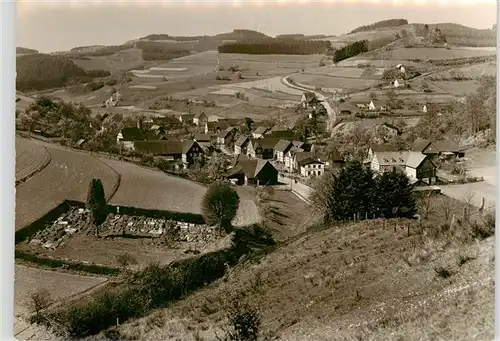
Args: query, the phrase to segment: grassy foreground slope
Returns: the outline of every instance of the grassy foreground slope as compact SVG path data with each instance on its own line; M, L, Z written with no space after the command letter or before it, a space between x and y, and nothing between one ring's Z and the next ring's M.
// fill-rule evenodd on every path
M349 224L311 233L279 247L266 256L253 262L245 262L228 273L224 279L153 315L124 325L119 328L121 335L126 339L156 340L163 339L190 340L216 340L215 334L224 319L226 308L235 294L243 294L244 300L259 306L264 330L273 332L282 340L484 340L493 338L494 322L493 297L494 246L493 237L476 243L464 244L458 241L459 230L438 236L429 229L425 232L413 223L408 237L407 222L383 221L371 221ZM438 275L441 267L449 271L451 276Z

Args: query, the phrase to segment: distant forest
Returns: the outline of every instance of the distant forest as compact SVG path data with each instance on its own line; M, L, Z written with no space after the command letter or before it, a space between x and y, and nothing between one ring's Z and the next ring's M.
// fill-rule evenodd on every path
M223 53L259 54L294 54L298 55L323 54L332 49L331 41L315 41L301 40L285 39L287 40L270 38L263 40L250 40L231 43L226 43L218 47L218 52Z
M366 25L358 27L350 32L349 34L366 31L370 31L375 29L389 27L396 27L409 24L407 23L409 22L405 19L388 19L390 20L385 20L374 23L370 25Z
M178 44L169 44L158 42L144 41L140 41L136 43L136 47L142 50L142 59L145 61L164 60L168 60L183 57L191 54L191 49L185 46L175 46Z
M195 41L210 38L210 36L171 36L167 34L152 34L139 38L142 40L150 40L155 41L160 40L164 40L185 41Z
M79 67L69 58L65 56L59 56L43 54L34 54L32 55L26 55L17 57L16 70L17 74L16 83L16 89L20 91L29 91L42 90L66 86L81 83L89 82L96 78L102 78L110 75L109 71L99 70L94 70L86 71Z
M335 50L333 59L334 63L336 63L340 61L357 55L366 52L368 52L369 43L366 39L361 41L357 41L349 44L345 46L340 49Z

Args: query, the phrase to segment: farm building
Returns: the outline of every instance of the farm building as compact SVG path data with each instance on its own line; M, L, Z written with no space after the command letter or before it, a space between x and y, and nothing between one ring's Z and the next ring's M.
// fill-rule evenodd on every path
M370 168L377 173L382 173L395 171L405 173L412 182L421 181L426 181L430 184L436 181L436 165L432 162L428 156L419 152L405 151L386 151L382 152L375 152L370 164Z
M280 139L295 140L299 140L299 137L294 131L287 128L286 130L282 130L270 132L265 135L265 138L275 138Z
M188 124L192 123L195 115L193 114L187 113L183 113L179 115L178 119L181 123Z
M139 153L144 154L164 157L168 160L182 160L183 163L188 164L193 163L196 159L204 154L203 150L197 142L190 140L167 140L165 141L140 141L135 143L135 151Z
M243 154L239 154L234 156L231 163L228 168L231 168L237 165L238 162L241 161L250 160L251 158L247 155Z
M210 147L212 143L212 140L210 135L208 134L204 134L198 133L197 135L196 133L193 139L193 140L197 142L201 147L206 149Z
M425 139L418 138L413 144L411 148L412 151L419 152L429 156L429 157L434 158L438 157L443 158L457 157L460 158L465 156L465 151L460 148L456 142L448 140L441 140L433 142Z
M300 175L304 177L320 176L325 173L324 172L325 168L325 164L317 159L312 157L307 157L303 159L301 159L298 163L299 171Z
M182 122L177 119L176 117L170 116L161 116L163 117L158 117L153 119L154 124L162 127L167 130L172 130L181 129L182 127Z
M316 154L316 158L320 161L324 163L326 169L327 168L338 168L342 167L345 163L345 161L338 149L336 147L332 147L328 152L324 153L318 153Z
M229 123L223 120L219 121L214 121L205 123L205 128L204 130L205 134L217 134L219 131L224 130L230 127Z
M379 132L383 134L386 138L390 138L401 135L402 133L402 129L393 124L389 122L384 122L383 124L379 126Z
M208 121L208 117L204 112L200 112L200 113L195 114L193 118L193 123L197 126L204 126Z
M399 78L395 79L393 79L395 80L391 82L391 85L395 88L404 87L405 85L405 81L403 79Z
M241 135L236 141L234 145L234 151L235 155L244 154L246 155L247 153L247 148L250 141L250 138L244 135Z
M422 112L425 113L429 112L428 111L427 105L425 103L422 108Z
M155 131L145 131L137 127L126 127L121 130L117 135L117 143L125 149L133 150L135 143L139 141L156 140L161 140L166 138L161 134Z
M310 107L314 107L319 101L317 98L315 93L313 92L304 92L301 98L301 103L304 109L306 109Z
M251 159L247 160L239 160L236 165L223 174L224 178L231 180L240 185L274 185L278 184L278 171L270 162L262 159Z
M345 102L342 102L344 103L340 103L337 107L337 110L338 114L347 116L355 113L359 110L358 109L355 105Z
M288 152L294 145L290 141L286 140L279 140L279 141L274 148L274 159L279 162L284 163L285 161L285 156Z
M285 167L291 171L295 170L296 168L294 164L295 157L296 153L303 152L305 152L306 151L302 148L296 146L292 146L286 154L284 158Z
M264 136L270 129L269 127L261 126L259 127L257 127L252 133L252 137L255 139L263 138Z
M380 100L371 100L369 104L368 105L368 110L375 111L375 110L384 112L387 111L387 106L385 102Z
M230 127L227 128L218 132L217 137L217 145L220 146L231 146L233 145L235 140L235 136L237 132L236 128Z
M250 141L248 147L247 154L252 157L258 157L264 159L272 159L274 156L274 149L276 145L280 139L273 138L269 138L264 138Z
M386 152L398 152L397 148L391 145L387 144L371 144L369 148L367 157L364 162L365 163L370 163L374 157L375 153Z

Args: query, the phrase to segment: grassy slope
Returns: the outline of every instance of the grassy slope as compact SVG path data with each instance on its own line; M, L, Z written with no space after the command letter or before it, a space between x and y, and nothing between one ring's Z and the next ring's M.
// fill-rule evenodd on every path
M234 269L222 280L163 311L159 311L146 318L123 325L120 329L124 337L138 337L142 340L175 339L191 341L198 332L201 340L215 340L214 332L224 317L224 307L234 294L244 292L247 300L260 306L264 330L276 332L282 340L421 340L442 339L469 340L492 339L494 318L493 309L493 287L494 251L493 237L481 242L469 244L450 243L448 239L434 239L417 234L415 225L409 237L403 222L394 230L395 221L384 224L380 222L351 223L339 228L332 227L318 232L310 232L283 244L271 253L255 262L246 262ZM434 268L442 265L454 274L446 280L436 275ZM459 267L457 263L459 254L476 258ZM159 320L161 328L150 322Z

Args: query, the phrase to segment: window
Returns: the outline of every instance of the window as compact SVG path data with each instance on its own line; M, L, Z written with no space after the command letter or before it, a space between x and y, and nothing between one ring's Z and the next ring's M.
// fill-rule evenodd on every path
M321 171L318 171L318 176L320 176L321 175Z

